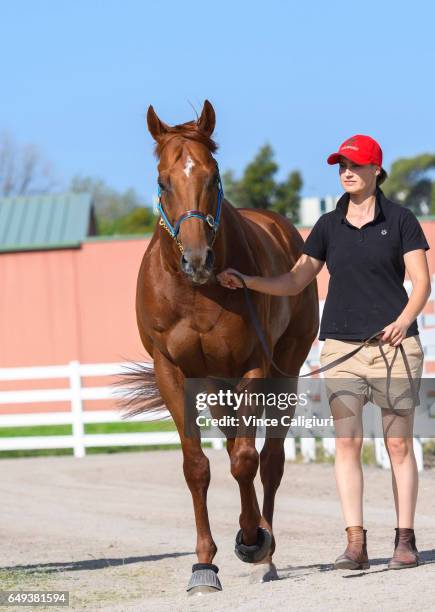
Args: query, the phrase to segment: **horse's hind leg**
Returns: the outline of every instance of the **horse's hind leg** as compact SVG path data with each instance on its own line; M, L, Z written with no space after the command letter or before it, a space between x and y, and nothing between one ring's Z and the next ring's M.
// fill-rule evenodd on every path
M181 441L183 456L183 470L186 481L192 496L197 533L196 555L198 563L193 565L191 578L188 587L189 594L201 594L207 592L222 590L217 574L218 569L212 562L217 550L216 545L212 537L211 533L207 507L207 493L210 480L210 472L209 461L202 450L200 436L187 436L185 430L183 376L179 369L172 364L159 352L155 350L154 357L154 365L157 383L163 399L175 422Z
M283 440L276 438L271 438L267 437L260 455L260 475L263 486L264 495L263 502L262 515L260 525L273 534L273 520L275 496L281 481L284 469L284 455ZM277 570L272 560L272 556L275 551L275 539L273 535L270 550L268 555L256 565L250 577L250 582L266 582L278 579Z

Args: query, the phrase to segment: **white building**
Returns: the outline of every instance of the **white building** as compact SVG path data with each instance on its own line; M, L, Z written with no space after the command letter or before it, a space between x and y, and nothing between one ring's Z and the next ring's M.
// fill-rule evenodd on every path
M321 215L334 209L340 196L327 196L323 197L302 197L300 202L299 215L299 226L313 226Z

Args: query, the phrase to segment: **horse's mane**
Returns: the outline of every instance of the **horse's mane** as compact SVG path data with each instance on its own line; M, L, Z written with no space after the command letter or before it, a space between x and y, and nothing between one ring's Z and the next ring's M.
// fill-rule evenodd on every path
M196 121L191 121L185 123L169 127L168 128L166 133L161 136L155 146L154 152L157 158L159 158L164 147L173 139L177 138L199 142L208 148L211 153L214 153L218 147L217 143L203 132L199 130Z

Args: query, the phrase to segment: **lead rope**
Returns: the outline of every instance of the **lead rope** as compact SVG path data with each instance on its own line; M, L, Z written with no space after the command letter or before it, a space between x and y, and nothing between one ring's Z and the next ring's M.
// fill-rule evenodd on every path
M243 278L239 273L230 272L239 278L243 287L247 307L253 323L253 325L259 341L266 355L276 370L286 377L294 377L293 374L283 371L275 362L266 341L250 297L249 291ZM414 402L418 405L418 395L414 386L414 383L405 351L401 344L397 347L392 360L391 365L389 365L382 347L381 339L379 339L379 347L387 368L387 399L389 407L396 415L400 415L391 404L389 393L392 367L397 354L397 348L400 348L409 381ZM324 366L308 373L300 376L300 378L317 374L324 372L345 361L357 353L372 340L384 331L380 330L373 334L353 350Z
M397 349L399 348L403 359L409 382L411 390L412 398L415 404L418 405L419 401L419 397L418 392L414 384L415 381L413 380L408 361L405 351L402 344L395 348L395 352L391 362L391 364L389 364L383 349L381 341L379 339L379 348L385 363L386 368L387 372L387 399L389 408L394 414L403 416L403 411L397 412L391 404L389 393L390 386L391 382L391 373L393 365L397 355Z

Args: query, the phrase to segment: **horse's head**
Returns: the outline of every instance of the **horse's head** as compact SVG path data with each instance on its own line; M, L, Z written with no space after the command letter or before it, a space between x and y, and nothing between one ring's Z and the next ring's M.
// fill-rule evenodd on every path
M215 125L215 112L210 102L206 100L200 116L197 121L192 121L171 127L160 120L151 105L148 109L147 118L148 128L156 143L155 151L158 158L161 224L166 225L167 235L162 227L163 239L171 240L170 235L174 238L174 249L179 248L181 252L180 263L181 269L194 283L204 284L212 277L214 260L214 255L212 247L219 226L220 208L222 189L218 168L212 154L218 147L211 138Z

